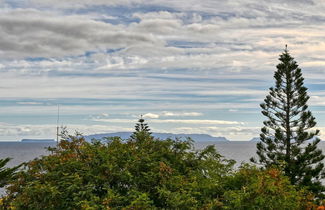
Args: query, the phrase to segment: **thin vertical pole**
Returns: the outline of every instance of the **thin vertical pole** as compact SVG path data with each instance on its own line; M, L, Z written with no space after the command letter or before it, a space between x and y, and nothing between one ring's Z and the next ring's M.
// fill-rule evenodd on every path
M56 126L57 130L57 146L59 143L59 120L60 110L60 106L58 103L57 117L57 128Z

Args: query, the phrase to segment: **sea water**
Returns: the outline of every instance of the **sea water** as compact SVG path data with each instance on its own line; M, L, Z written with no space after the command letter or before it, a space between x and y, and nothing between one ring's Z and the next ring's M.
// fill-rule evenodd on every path
M49 147L55 147L56 143L54 142L0 142L0 159L9 157L13 159L6 165L10 167L17 165L21 163L29 161L33 159L41 156L51 154L47 149ZM248 163L250 158L256 156L256 142L242 141L213 142L204 142L198 141L194 143L195 149L202 149L209 145L214 145L219 153L227 159L232 159L236 161L238 165L243 162ZM325 153L325 141L318 143L319 148Z

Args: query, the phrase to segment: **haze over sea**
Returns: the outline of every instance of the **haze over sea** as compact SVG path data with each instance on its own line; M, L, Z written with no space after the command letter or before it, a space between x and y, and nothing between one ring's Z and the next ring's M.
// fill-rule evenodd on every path
M33 159L40 156L49 154L49 152L45 149L50 146L55 146L55 143L41 143L9 142L0 142L0 158L4 158L8 157L12 158L8 165L10 167ZM253 156L255 156L256 150L256 142L244 141L238 141L216 142L204 142L196 141L194 144L195 148L200 149L204 148L208 145L214 145L221 155L228 159L232 159L237 162L237 166L242 162L249 162L249 159ZM325 152L325 142L323 141L319 143L319 148Z

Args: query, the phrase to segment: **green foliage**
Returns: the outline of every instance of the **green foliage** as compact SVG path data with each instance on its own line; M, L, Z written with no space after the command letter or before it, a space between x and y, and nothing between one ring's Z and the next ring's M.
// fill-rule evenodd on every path
M17 170L20 166L21 165L11 168L6 167L6 165L10 160L10 158L6 158L4 159L0 159L0 187L4 187L8 182L9 181L13 178Z
M147 140L151 138L152 139L153 137L151 135L150 129L148 125L144 122L145 120L141 117L138 121L138 122L135 126L135 130L131 136L130 135L130 140L136 141L140 142L141 141Z
M295 186L291 185L287 177L283 176L280 170L274 168L270 168L265 170L258 169L254 167L245 165L241 167L234 175L229 177L228 189L226 191L224 195L225 205L224 209L241 209L245 210L256 209L272 210L285 209L287 210L310 209L314 206L311 202L313 198L307 191L301 190L297 190Z
M33 160L26 164L25 169L18 174L17 180L13 181L7 189L8 195L4 200L5 205L10 205L18 209L103 209L107 208L146 209L164 208L173 209L196 209L215 205L217 197L223 194L224 178L231 170L234 161L223 160L212 145L201 151L193 151L192 140L189 139L185 141L168 139L163 141L151 138L139 141L129 140L124 141L119 138L108 138L104 141L85 142L81 135L76 136L68 136L60 142L59 147L51 149L52 154Z
M317 146L320 140L316 137L320 134L318 130L313 131L311 130L316 124L315 120L308 108L307 102L309 98L307 94L307 89L304 85L304 79L302 76L301 70L286 49L279 59L281 61L278 65L274 75L275 81L275 87L271 87L269 93L261 105L262 113L267 119L264 123L260 136L261 141L257 145L257 153L259 160L253 160L253 162L258 162L266 167L275 166L282 167L285 174L289 179L292 184L307 188L312 191L320 197L322 197L322 193L325 189L320 180L324 177L324 165L322 161L325 157ZM313 142L308 143L309 139Z

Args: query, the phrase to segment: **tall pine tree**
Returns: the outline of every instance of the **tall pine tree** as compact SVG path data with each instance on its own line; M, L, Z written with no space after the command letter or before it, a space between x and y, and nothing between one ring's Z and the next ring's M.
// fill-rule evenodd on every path
M285 175L289 177L291 183L302 187L306 187L320 197L324 189L321 183L321 179L324 178L324 165L322 161L325 157L317 146L320 140L317 136L319 135L319 130L309 130L316 125L315 119L312 114L308 109L307 102L309 98L307 94L307 89L304 85L304 81L301 70L294 59L289 53L286 46L286 48L279 58L280 62L277 66L274 76L275 80L275 87L271 87L269 93L261 105L262 113L267 119L264 123L264 127L261 130L260 141L257 145L257 150L258 160L252 159L253 162L258 162L266 167L273 166L277 166L282 167Z
M147 139L152 139L153 137L151 135L150 129L146 122L145 121L142 117L138 120L138 122L135 126L135 130L131 136L130 137L131 140L136 141L142 142L143 141Z

